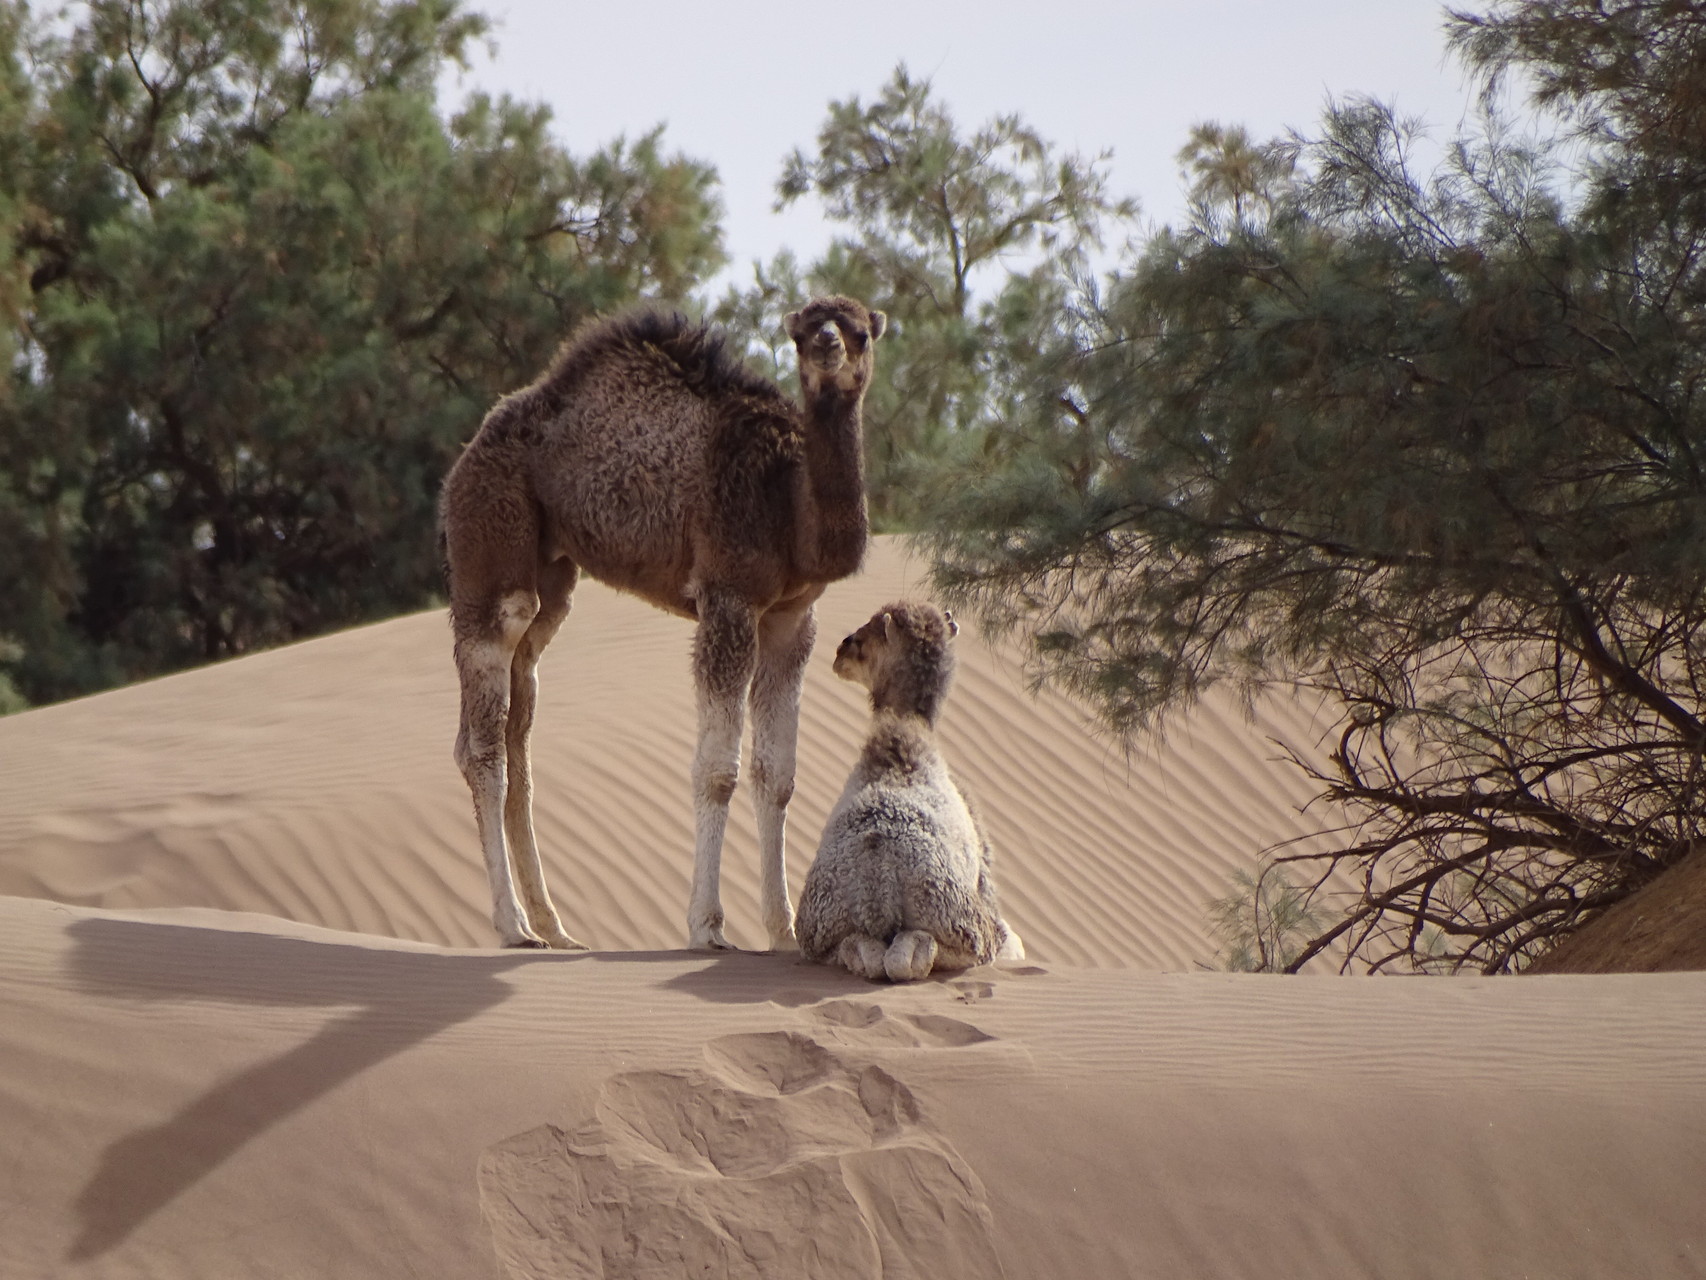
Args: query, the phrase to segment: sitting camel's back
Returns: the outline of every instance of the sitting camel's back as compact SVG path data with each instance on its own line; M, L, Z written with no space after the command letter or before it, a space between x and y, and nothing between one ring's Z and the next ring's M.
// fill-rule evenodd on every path
M1022 946L1001 917L992 879L988 844L935 745L934 726L952 674L951 640L958 630L951 616L925 604L890 604L840 644L833 667L838 675L870 689L874 721L860 758L826 826L817 856L806 880L796 923L801 949L810 960L839 963L860 976L897 981L922 978L935 969L960 969L995 959L1023 956Z

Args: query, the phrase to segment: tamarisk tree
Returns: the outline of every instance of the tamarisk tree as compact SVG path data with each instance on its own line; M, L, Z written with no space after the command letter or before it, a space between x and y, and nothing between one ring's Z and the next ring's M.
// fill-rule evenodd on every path
M1512 0L1483 15L1453 14L1450 39L1487 85L1483 125L1425 174L1415 161L1418 128L1372 100L1334 104L1316 135L1255 144L1238 130L1205 125L1182 154L1196 204L1188 226L1158 232L1081 313L1084 331L1047 371L1054 388L1034 403L1071 402L1098 444L1093 473L1069 475L1044 450L966 482L934 515L940 582L951 594L1028 637L1039 671L1086 698L1122 734L1152 728L1217 680L1323 689L1344 715L1321 759L1298 759L1347 816L1342 843L1322 854L1275 850L1271 868L1342 907L1272 967L1298 968L1319 956L1349 967L1511 971L1702 846L1706 682L1706 8L1632 0ZM1492 103L1516 72L1556 134L1547 145L1515 136Z
M969 129L960 125L929 85L900 66L872 99L831 102L813 151L797 150L786 159L777 188L779 208L814 197L840 232L824 257L804 267L786 251L757 272L755 284L724 299L719 315L759 348L784 331L780 316L814 293L846 292L886 311L894 325L864 411L871 514L879 529L915 529L934 489L954 486L965 466L988 467L1015 452L1013 402L1030 388L1029 369L1063 340L1059 322L1105 235L1117 235L1135 225L1136 205L1108 195L1104 158L1061 151L1017 115L1000 115ZM790 379L792 360L773 360L778 377Z
M440 111L435 86L486 25L457 0L84 0L44 18L17 0L0 0L0 313L7 319L8 379L0 398L0 706L9 681L30 702L45 701L426 605L441 585L433 514L440 478L495 396L527 382L578 320L640 296L682 299L721 264L712 171L663 152L656 134L573 158L550 140L546 109L477 95L452 115Z

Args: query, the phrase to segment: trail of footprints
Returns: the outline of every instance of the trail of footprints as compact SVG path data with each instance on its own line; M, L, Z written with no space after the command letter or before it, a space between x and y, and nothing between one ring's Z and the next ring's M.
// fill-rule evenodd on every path
M604 1082L592 1120L573 1133L548 1124L509 1138L484 1152L479 1171L482 1204L502 1261L514 1280L660 1280L703 1276L726 1280L863 1280L868 1277L987 1280L1001 1275L983 1184L948 1141L926 1123L909 1088L869 1056L891 1049L959 1047L993 1039L967 1022L932 1014L889 1015L875 1004L840 999L815 1006L809 1029L730 1034L705 1045L705 1069L625 1072Z

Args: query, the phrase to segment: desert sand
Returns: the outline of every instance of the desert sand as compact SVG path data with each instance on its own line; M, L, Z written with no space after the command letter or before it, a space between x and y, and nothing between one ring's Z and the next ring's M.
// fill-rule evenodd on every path
M1280 747L1315 748L1323 727L1302 704L1208 702L1150 753L1127 760L1054 695L1032 696L1011 654L965 634L942 743L996 843L1004 906L1030 958L897 988L762 952L715 956L680 951L690 867L692 710L686 625L589 583L545 662L536 751L537 822L564 924L597 950L579 955L495 951L467 793L449 758L457 703L443 613L420 614L0 721L0 1278L59 1277L1175 1277L1657 1277L1706 1275L1706 974L1688 972L1449 980L1216 974L1205 906L1263 846L1330 826ZM806 693L789 865L795 891L858 744L865 707L828 669L835 641L888 598L923 593L921 569L884 541L865 574L828 593ZM731 940L759 946L751 809L737 796L723 871Z

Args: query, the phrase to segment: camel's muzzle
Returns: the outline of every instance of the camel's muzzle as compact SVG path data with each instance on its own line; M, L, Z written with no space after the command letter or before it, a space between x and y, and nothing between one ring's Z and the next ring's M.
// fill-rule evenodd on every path
M858 650L857 637L856 633L847 636L838 647L832 665L832 669L836 675L844 679L851 678L850 673L852 667L858 660L859 655Z

